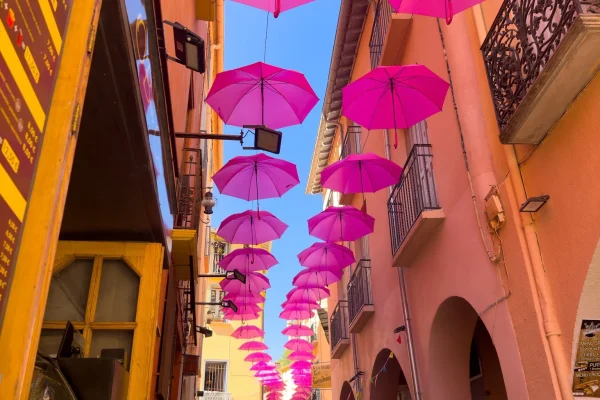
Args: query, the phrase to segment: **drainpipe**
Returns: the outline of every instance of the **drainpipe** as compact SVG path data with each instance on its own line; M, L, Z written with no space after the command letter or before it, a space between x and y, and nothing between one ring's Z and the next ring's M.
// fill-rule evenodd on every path
M223 71L224 65L224 53L223 49L224 45L224 0L217 0L216 5L216 21L212 23L211 36L211 75L209 78L209 87L213 83L215 78L218 73ZM215 162L215 169L218 170L223 163L222 156L222 149L223 145L222 141L213 141L213 155ZM211 117L211 123L212 133L217 134L222 134L223 128L223 124L216 112L213 109Z
M530 262L537 290L537 294L542 314L544 331L557 380L562 400L572 399L571 382L571 374L564 347L560 339L561 331L557 320L555 307L545 272L540 248L531 213L518 212L522 223L522 234L525 240L526 246L523 250ZM509 145L503 145L505 155L509 170L509 178L513 190L508 190L511 202L517 206L524 203L527 198L525 187L513 146ZM480 43L485 41L486 33L482 7L479 5L474 8L474 17ZM512 212L517 212L515 206Z
M411 371L411 375L415 400L422 400L422 394L420 384L418 370L414 346L414 342L412 332L411 321L408 304L408 299L406 293L405 277L403 267L396 267L402 301L403 316L404 324L406 330L407 342ZM388 160L391 160L391 150L389 140L389 131L386 129L384 134L385 156ZM388 188L390 197L393 192L393 187Z

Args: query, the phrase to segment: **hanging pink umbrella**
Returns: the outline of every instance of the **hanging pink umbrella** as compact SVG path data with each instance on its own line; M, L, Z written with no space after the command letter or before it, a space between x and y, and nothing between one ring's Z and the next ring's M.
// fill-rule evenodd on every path
M228 242L234 244L242 244L255 245L275 240L280 238L288 227L288 225L284 223L272 214L266 211L261 212L260 219L257 212L252 210L247 210L245 212L234 214L226 218L222 221L216 234Z
M305 340L301 339L292 339L290 340L284 344L284 347L289 350L296 351L304 351L311 352L314 348L314 346L309 342Z
M262 62L258 62L240 68L222 72L218 74L207 96L206 101L226 124L236 126L261 125L276 129L294 125L301 124L308 114L319 100L303 74L295 71L282 69Z
M237 321L250 321L255 320L260 318L260 314L257 312L250 309L238 309L238 313L230 309L227 309L224 314L224 318L228 320Z
M281 12L287 11L313 1L315 0L233 0L233 1L257 8L274 14L274 18L277 18Z
M344 194L353 193L362 193L363 201L363 212L366 212L366 201L363 193L373 193L390 186L397 184L400 180L402 173L402 167L391 161L372 153L366 153L364 154L353 154L331 164L322 171L321 176L322 187L330 189Z
M298 259L301 265L309 268L318 266L331 267L341 269L356 262L353 252L345 246L336 243L319 242L312 244L312 245L298 254Z
M310 310L315 310L321 308L321 307L316 301L300 300L286 300L281 305L282 308L286 308L298 306L302 308L307 308Z
M260 338L264 337L264 331L258 327L253 325L242 325L235 330L231 335L233 337L237 339L247 339Z
M351 206L346 206L340 207L330 206L325 210L309 219L308 222L309 234L323 240L328 242L343 241L354 241L373 232L375 220L369 215Z
M312 364L308 361L303 360L299 360L292 363L290 366L291 369L310 369Z
M283 160L274 158L263 153L247 156L236 156L229 161L212 177L220 193L249 201L271 198L280 197L300 182L296 167L293 163ZM257 209L260 214L260 209L257 202Z
M293 376L310 376L311 374L311 370L309 369L294 369L290 371Z
M267 370L272 370L276 369L276 366L272 364L270 364L264 361L259 361L261 362L258 362L251 367L250 370L254 371Z
M420 0L388 0L396 13L413 14L446 19L447 24L450 24L454 15L483 2L483 0L438 0L425 2Z
M266 250L261 248L253 248L249 247L234 250L221 259L218 264L220 268L226 271L232 271L236 269L245 274L250 272L265 271L277 264L278 262L272 254Z
M314 284L314 283L325 286L329 285L336 282L340 281L343 275L343 271L332 269L325 267L316 267L312 268L303 270L296 275L293 279L292 284L296 286L301 286L305 284Z
M271 287L270 283L268 278L261 274L256 272L251 272L245 276L247 282L243 283L236 279L230 279L224 278L219 284L222 290L231 293L259 293Z
M308 337L313 335L314 334L313 330L309 327L304 325L298 324L293 324L288 326L281 332L283 335L297 337Z
M254 376L257 377L274 377L272 376L278 377L279 375L280 374L276 371L274 370L260 370L256 372Z
M236 305L241 306L248 304L261 304L266 301L265 297L258 293L245 293L227 293L223 298L223 300L229 300L233 301Z
M290 320L302 320L310 318L312 316L312 312L309 308L291 307L289 308L284 308L282 312L278 315L281 319Z
M308 352L302 351L295 351L291 353L286 357L290 360L298 361L301 360L312 360L316 358L313 354Z
M250 341L243 343L238 349L238 350L247 351L258 351L267 350L268 346L261 342L257 341Z
M244 361L251 362L258 362L262 361L267 362L272 360L272 357L265 353L260 352L256 352L250 354L245 357Z
M378 67L346 86L342 90L342 114L351 120L368 129L389 129L408 128L442 110L445 97L450 85L423 65L407 65L405 66L392 66ZM420 2L429 5L434 0ZM397 149L397 131L394 146Z
M289 292L286 296L288 300L300 301L304 300L311 301L319 301L326 298L330 296L330 290L324 287L296 287Z

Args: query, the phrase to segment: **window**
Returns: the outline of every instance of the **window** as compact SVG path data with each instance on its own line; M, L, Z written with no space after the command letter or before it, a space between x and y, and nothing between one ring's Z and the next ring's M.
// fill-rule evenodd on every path
M209 318L214 320L225 321L224 316L224 311L222 307L217 305L213 305L209 307ZM219 286L212 286L210 292L210 302L213 303L220 302L223 300L225 293L221 290Z
M206 361L205 366L204 391L219 392L226 392L227 376L227 362Z
M314 389L312 395L311 399L314 400L321 400L321 390L319 389Z
M213 251L211 267L211 273L216 274L223 274L226 272L222 269L221 269L218 263L222 260L224 256L228 254L228 244L225 242L216 240L212 243Z

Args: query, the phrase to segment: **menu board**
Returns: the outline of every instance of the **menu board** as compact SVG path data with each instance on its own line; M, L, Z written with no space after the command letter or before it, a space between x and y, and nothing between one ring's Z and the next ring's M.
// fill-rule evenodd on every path
M44 133L50 107L71 7L72 0L0 0L0 330L11 285L11 279L19 250L19 246L37 163L44 137Z
M581 325L574 368L573 387L573 395L591 398L600 398L600 320L583 320Z

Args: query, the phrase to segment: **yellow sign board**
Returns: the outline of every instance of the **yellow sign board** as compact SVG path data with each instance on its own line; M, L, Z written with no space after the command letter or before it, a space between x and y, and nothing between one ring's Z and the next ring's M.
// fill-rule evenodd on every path
M312 365L312 389L331 389L331 376L330 363L329 362L325 363L317 363Z
M600 398L600 320L583 320L581 326L579 338L577 354L574 367L573 390L574 397Z

